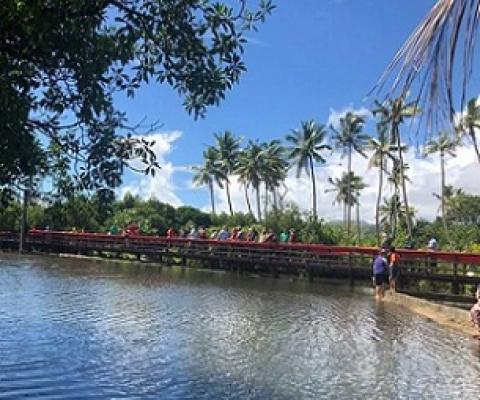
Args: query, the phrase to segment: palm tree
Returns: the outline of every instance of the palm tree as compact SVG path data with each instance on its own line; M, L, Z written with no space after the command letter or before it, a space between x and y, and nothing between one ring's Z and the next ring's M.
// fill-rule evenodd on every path
M214 135L216 140L217 150L219 154L219 160L223 172L226 191L230 214L233 216L233 210L230 193L230 182L229 177L233 172L236 166L240 149L240 140L234 137L234 136L229 130L222 133Z
M455 188L451 185L445 185L444 199L445 203L445 213L447 222L453 218L453 214L456 207L457 200L458 196L464 195L463 189L459 188ZM442 194L433 193L433 196L441 202ZM438 211L441 212L441 204L438 209Z
M396 193L391 196L391 199L384 199L383 203L380 208L381 224L385 227L390 228L390 234L392 238L395 238L398 224L398 220L403 216L403 210L402 205L400 201L399 195Z
M477 158L480 164L480 151L476 135L476 130L480 128L480 106L478 102L477 98L473 98L468 101L466 110L464 115L462 115L458 124L456 128L458 133L461 135L468 135L472 141Z
M348 112L340 120L340 125L338 131L334 126L329 127L334 131L334 138L337 148L342 149L343 155L347 155L348 159L347 177L351 177L352 163L352 153L354 151L366 157L364 150L370 137L362 132L365 124L365 117L349 112ZM350 235L351 227L351 209L352 203L351 199L347 199L347 229L348 235ZM351 195L351 182L348 182L349 188L346 194Z
M375 218L376 227L377 245L380 245L380 209L383 187L383 175L387 170L386 162L388 158L394 160L393 152L395 148L387 140L384 127L379 122L378 126L379 134L379 139L371 138L370 139L368 147L372 153L369 160L369 168L378 168L379 174Z
M454 103L453 83L454 77L462 82L460 96L462 108L469 81L472 75L472 68L475 51L475 43L479 19L479 5L478 0L437 0L431 10L399 50L386 70L377 85L378 90L385 85L389 79L393 77L393 84L389 90L392 96L396 93L406 94L414 87L414 82L420 82L417 103L424 104L427 113L432 121L454 115ZM462 69L459 74L454 75L455 65L461 65ZM456 60L460 49L462 60Z
M301 123L301 128L293 131L285 137L292 145L289 150L289 158L297 168L297 178L300 177L302 170L311 177L312 183L312 210L314 221L317 217L316 181L315 180L314 161L323 165L326 161L322 153L327 150L331 150L331 146L325 143L327 132L324 126L316 123L312 120Z
M243 184L245 198L249 214L253 217L254 216L251 205L250 199L248 194L248 190L250 186L249 174L245 170L247 164L248 166L248 157L244 150L240 150L239 156L236 168L234 172L238 177L239 182Z
M225 177L218 158L219 155L217 150L212 147L208 147L203 153L203 157L204 161L202 166L197 166L191 167L195 173L193 179L193 183L197 186L207 185L209 189L211 201L212 215L215 215L214 188L214 183L217 183L218 186L223 189L223 181Z
M397 204L397 206L391 208L395 213L395 221L399 223L402 222L403 226L407 227L405 205L401 202L400 189L402 178L400 165L400 161L394 157L392 160L393 164L391 169L389 172L387 180L390 185L393 189L393 193L390 199L391 204ZM411 182L407 174L409 168L409 164L403 164L403 177L407 182ZM412 209L410 206L409 211L412 221L414 213ZM385 211L380 210L380 214L385 214ZM396 237L392 233L392 238ZM396 233L396 225L395 228L394 233ZM395 197L395 201L391 200ZM383 222L381 217L381 219L381 225Z
M343 229L346 225L347 215L347 200L348 196L347 193L348 189L348 185L346 175L344 172L341 178L335 178L329 177L328 182L332 187L328 189L325 189L325 193L334 192L335 196L332 204L343 205Z
M425 147L425 155L439 153L440 158L441 178L441 210L443 223L446 236L450 242L447 224L447 218L445 202L446 196L446 185L445 162L445 155L447 154L453 157L456 157L455 151L458 144L458 140L452 140L446 132L441 132L439 135L437 140L432 140L427 143Z
M326 193L331 192L336 193L333 203L343 205L344 209L343 214L344 227L347 217L347 207L356 206L357 232L358 230L357 239L358 243L361 237L360 214L360 192L367 187L362 178L352 172L348 173L343 173L341 179L328 177L328 181L332 187L325 190Z
M353 193L349 196L352 198L356 208L357 235L357 245L359 245L361 241L361 232L360 209L360 199L361 191L368 186L363 182L363 178L354 174L349 180L349 183L351 183L352 191Z
M264 144L263 157L263 167L260 173L265 184L266 192L266 200L268 197L268 191L272 192L274 204L274 211L278 211L277 196L277 190L284 181L287 174L288 163L285 159L285 153L286 149L282 146L279 140L275 140Z
M406 210L406 218L407 230L410 238L412 235L412 223L410 209L408 202L407 190L406 186L405 165L403 155L407 148L401 143L400 125L408 119L414 117L420 113L420 111L415 102L405 102L405 96L401 96L393 100L388 100L381 104L377 102L377 109L375 112L381 115L381 124L389 128L390 138L390 143L396 146L400 179L400 183L402 187L403 202Z
M256 142L250 140L247 146L239 155L238 162L234 172L239 176L240 181L247 187L250 183L256 192L257 208L257 215L259 222L261 219L260 194L261 172L264 164L263 157L264 155L262 146ZM252 213L251 208L249 204L249 200L247 201L250 213ZM246 192L247 200L248 199L248 194Z

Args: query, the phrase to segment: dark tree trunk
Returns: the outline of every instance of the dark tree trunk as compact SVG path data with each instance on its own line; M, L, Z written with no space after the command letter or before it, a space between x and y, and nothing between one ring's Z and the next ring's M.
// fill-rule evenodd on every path
M475 132L473 128L470 128L470 136L472 140L475 152L477 156L478 161L480 164L480 149L479 149L477 140Z
M446 185L445 168L445 156L443 151L440 152L441 175L441 208L443 225L446 237L448 242L450 242L450 240L447 223L447 219L445 203L445 189Z
M229 210L232 217L233 215L233 208L232 206L230 192L228 179L226 182L226 189L227 197L229 208Z
M262 218L261 212L260 195L260 189L259 185L256 185L255 187L256 195L257 211L258 221L260 222Z
M246 202L248 209L249 213L253 218L253 214L250 201L248 194L248 189L247 185L244 185L244 191Z
M406 185L406 179L404 169L403 153L402 151L400 133L397 128L396 134L399 158L400 174L402 188L403 200L405 207L405 214L406 212L405 218L407 226L407 230L409 238L413 237L412 236L412 223L409 205L408 203L408 199Z
M381 199L383 187L383 158L382 158L379 169L379 183L377 199L376 206L376 230L377 242L377 246L381 246L380 229L380 213Z
M32 180L30 177L29 186L24 189L23 194L23 201L20 228L19 252L20 253L22 253L24 249L27 229L27 214L29 198L29 193L31 185Z
M215 210L214 192L213 182L209 182L209 187L211 203L212 214L214 217L216 213Z
M348 155L348 168L347 175L348 182L347 191L347 234L349 239L350 239L351 229L351 209L352 205L351 196L351 176L352 152L352 148L351 144L349 144Z
M313 217L316 222L317 220L317 208L316 187L316 183L314 169L313 160L311 156L309 158L310 170L312 182L312 207Z

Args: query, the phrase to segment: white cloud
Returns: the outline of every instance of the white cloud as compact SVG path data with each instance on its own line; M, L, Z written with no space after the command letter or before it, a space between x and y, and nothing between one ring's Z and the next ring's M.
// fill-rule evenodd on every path
M180 131L156 133L148 136L149 140L156 140L154 150L162 167L153 178L138 174L127 173L126 184L119 189L119 195L123 196L127 191L145 198L153 197L176 206L184 204L177 193L174 177L176 171L190 171L189 167L174 165L168 158L174 148L174 143L182 136ZM417 211L418 216L432 220L438 213L439 201L431 195L440 191L440 172L438 156L431 156L427 159L415 157L415 149L411 148L405 156L405 160L409 165L408 175L411 181L407 184L410 203ZM346 159L342 159L340 155L334 153L328 160L327 165L315 167L315 172L317 187L317 208L319 216L329 220L338 220L342 218L343 211L341 206L332 205L335 193L324 193L329 188L328 177L339 178L346 169ZM446 169L447 183L459 188L463 188L466 192L480 194L480 166L476 160L475 154L472 146L459 148L457 157L448 159ZM354 172L362 177L368 186L362 193L361 202L361 219L373 223L375 219L375 207L378 183L378 171L368 169L368 160L355 153L352 162ZM288 189L285 201L296 203L304 211L312 210L311 179L303 174L300 178L296 178L295 169L291 169L285 182ZM229 183L234 211L247 211L243 186L233 177ZM229 211L225 190L215 187L216 211ZM256 214L256 195L250 188L249 195L254 214ZM332 111L331 122L349 110L359 111L349 108L340 112ZM194 188L188 180L184 186L190 190L203 191L207 188ZM386 197L392 193L387 184L383 190ZM210 212L210 202L203 204L203 210ZM263 213L263 187L262 189L262 209Z
M128 192L146 199L151 198L155 198L159 200L170 204L174 206L179 206L183 204L181 200L176 193L176 187L173 180L173 176L175 172L185 170L185 167L174 166L170 161L167 161L167 156L172 152L174 142L182 136L182 132L178 131L173 131L169 132L159 132L143 137L150 141L156 141L152 148L156 156L161 168L156 171L155 177L127 172L125 181L128 182L121 186L118 193L121 198ZM137 168L141 168L142 164L137 160L131 165Z
M336 130L340 124L340 119L346 115L349 112L362 116L367 120L372 118L372 113L368 108L364 107L358 108L356 109L351 106L346 107L339 111L337 111L331 107L329 117L327 122L327 126L333 126Z

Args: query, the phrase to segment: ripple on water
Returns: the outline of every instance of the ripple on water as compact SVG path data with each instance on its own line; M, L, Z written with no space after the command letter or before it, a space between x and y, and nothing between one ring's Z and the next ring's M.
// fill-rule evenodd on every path
M125 266L120 269L83 260L17 259L0 260L0 398L63 398L240 399L351 399L358 398L395 399L429 398L448 399L478 399L480 352L477 343L395 306L388 304L378 304L368 295L352 292L341 286L243 278L226 274L212 274L172 268L154 272Z

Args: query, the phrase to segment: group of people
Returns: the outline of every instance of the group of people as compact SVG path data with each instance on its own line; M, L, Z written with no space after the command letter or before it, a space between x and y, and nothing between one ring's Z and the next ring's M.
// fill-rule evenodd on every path
M168 238L206 239L224 241L240 241L266 243L293 243L297 242L297 237L295 229L291 229L283 231L277 236L272 229L265 229L260 233L254 228L249 228L248 230L244 230L240 227L235 227L229 230L227 226L223 226L220 230L215 230L208 234L205 228L201 225L198 229L193 226L187 231L181 230L177 233L171 226L167 231L165 236Z
M382 247L378 254L373 261L373 279L376 289L375 293L377 298L380 299L384 297L386 291L390 289L391 294L396 291L396 282L399 272L399 264L400 256L396 251L394 246L391 245L392 241L387 238L382 245ZM438 251L438 242L433 236L428 240L427 249L433 251ZM436 265L435 261L431 261L431 267Z
M375 258L373 262L373 279L376 290L375 291L376 299L381 299L384 297L386 290L390 289L392 294L396 289L396 282L399 272L399 262L400 258L394 247L390 246L389 248L382 248L379 253Z
M396 252L395 247L391 246L389 249L382 248L374 259L372 268L373 270L373 280L375 287L375 297L380 300L385 296L385 293L389 288L392 294L396 289L396 283L399 273L399 262L400 258L398 253ZM470 318L473 325L478 331L474 336L478 339L480 339L480 284L478 284L475 291L476 303L470 308ZM428 248L431 250L436 250L438 246L435 239L433 238L429 241Z

